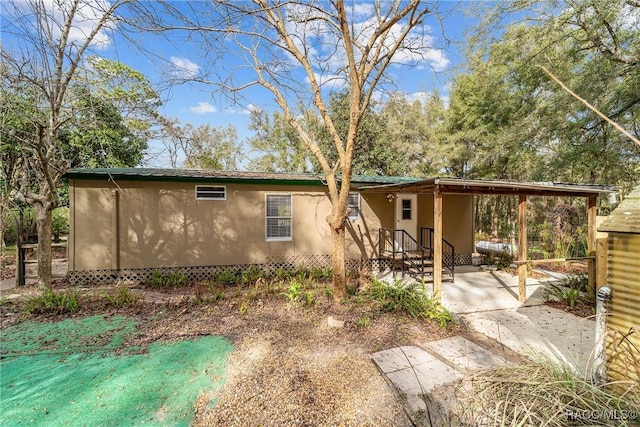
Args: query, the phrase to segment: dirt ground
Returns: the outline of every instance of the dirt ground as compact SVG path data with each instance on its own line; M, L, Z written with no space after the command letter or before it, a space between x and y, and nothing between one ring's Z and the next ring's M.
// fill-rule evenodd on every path
M113 293L113 288L80 290L80 311L71 316L78 317L100 314L105 316L124 315L140 320L141 327L128 340L128 345L144 347L159 340L170 341L209 335L224 335L232 341L235 348L228 359L226 383L217 394L203 394L195 404L194 426L224 425L229 426L262 425L354 426L411 425L404 411L401 400L385 381L369 357L372 352L401 345L419 345L426 342L464 333L462 327L456 325L443 329L436 323L428 320L417 320L405 315L380 313L353 297L345 303L337 304L318 290L312 305L290 300L281 294L247 299L247 288L227 287L218 301L207 301L207 293L197 286L163 291L139 286L127 288L139 301L123 308L115 308L104 295ZM5 301L0 306L0 328L24 321L23 302ZM49 322L71 317L66 315L30 315L29 320ZM328 327L329 315L346 323L340 328ZM20 289L22 295L37 295L39 290L33 286ZM61 288L67 285L59 280L54 287Z

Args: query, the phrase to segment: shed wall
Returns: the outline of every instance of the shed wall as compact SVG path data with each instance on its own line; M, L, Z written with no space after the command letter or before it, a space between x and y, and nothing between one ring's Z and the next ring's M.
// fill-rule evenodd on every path
M640 234L610 232L608 239L608 275L607 282L612 288L612 298L608 309L607 325L610 329L616 331L614 337L609 336L608 347L608 377L613 380L625 380L632 379L640 382L640 355L638 351L640 344ZM627 339L622 339L624 334L628 334ZM635 331L629 335L629 331Z

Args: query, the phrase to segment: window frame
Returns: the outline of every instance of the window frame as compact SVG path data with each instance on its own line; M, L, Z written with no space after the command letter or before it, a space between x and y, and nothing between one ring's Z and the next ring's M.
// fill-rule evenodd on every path
M401 199L401 216L402 220L406 220L408 221L412 220L413 212L413 206L412 199L408 198L410 199ZM404 204L406 204L403 202L408 202L408 206L409 207L405 208ZM408 211L408 217L405 217L405 213L407 213Z
M361 194L358 192L350 192L349 195L347 208L349 209L355 207L350 202L351 195L352 196L357 196L357 207L356 205L357 213L353 215L353 209L349 212L348 217L349 220L354 221L359 220L361 217Z
M223 201L227 200L227 190L226 186L211 185L207 185L201 184L203 185L195 185L195 200L218 201ZM211 188L222 189L222 197L205 197L199 196L199 188ZM216 190L211 190L211 194L219 194L214 192Z
M293 241L293 219L294 215L293 206L293 198L292 194L288 193L266 193L265 196L264 212L265 218L265 239L267 242L274 241ZM290 216L287 217L283 216L269 216L268 214L269 196L286 196L289 200L289 204ZM283 236L269 237L269 219L289 219L289 236Z

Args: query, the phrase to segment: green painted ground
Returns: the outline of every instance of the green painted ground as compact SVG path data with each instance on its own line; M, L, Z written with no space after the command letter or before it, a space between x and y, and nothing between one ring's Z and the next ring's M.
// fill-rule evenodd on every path
M96 316L80 320L67 320L56 323L40 323L28 322L0 331L1 356L0 379L0 426L39 425L55 426L108 425L112 426L153 425L188 426L194 414L194 402L201 391L209 391L220 388L224 382L226 357L233 348L229 341L221 337L206 337L195 340L172 343L155 342L145 351L121 348L125 337L136 329L136 322L128 318ZM114 350L120 350L121 354L114 354Z

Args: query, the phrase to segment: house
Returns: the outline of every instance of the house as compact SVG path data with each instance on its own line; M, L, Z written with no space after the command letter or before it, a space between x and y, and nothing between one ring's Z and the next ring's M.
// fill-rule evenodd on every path
M141 278L158 269L179 268L190 277L197 279L223 266L306 264L310 266L330 265L331 237L326 220L331 208L327 189L320 176L309 174L272 174L245 172L214 172L201 170L124 168L120 169L73 169L68 172L70 205L69 275L72 282L111 280L115 277ZM350 209L347 227L346 257L351 260L380 260L380 229L405 228L415 240L419 229L433 224L432 198L426 196L361 190L391 184L419 182L412 178L354 177L349 203ZM470 263L473 244L472 197L468 195L445 197L445 205L452 213L445 225L445 236L456 249L457 263Z
M118 169L72 169L65 175L69 182L70 214L70 232L68 244L69 276L72 283L96 282L118 280L140 280L156 270L169 271L177 269L191 279L204 279L220 269L251 265L273 268L304 264L311 267L330 265L331 237L326 220L331 207L326 185L320 176L312 174L272 174L249 172L219 172L200 170L122 168ZM443 274L453 274L454 265L470 264L474 246L473 195L478 194L516 195L520 197L521 235L524 230L524 260L526 255L526 195L587 197L591 201L608 188L564 184L469 180L450 178L363 177L353 176L346 237L346 257L352 265L367 263L376 271L400 265L415 272L432 274L435 294L439 295ZM589 211L595 222L595 201ZM524 299L524 283L520 295Z
M627 196L609 216L604 219L598 228L598 232L607 232L606 243L601 249L602 257L606 262L606 269L603 268L606 284L611 287L611 300L608 306L606 320L608 329L611 331L606 341L607 353L607 375L611 380L626 381L640 381L640 189L639 185Z

